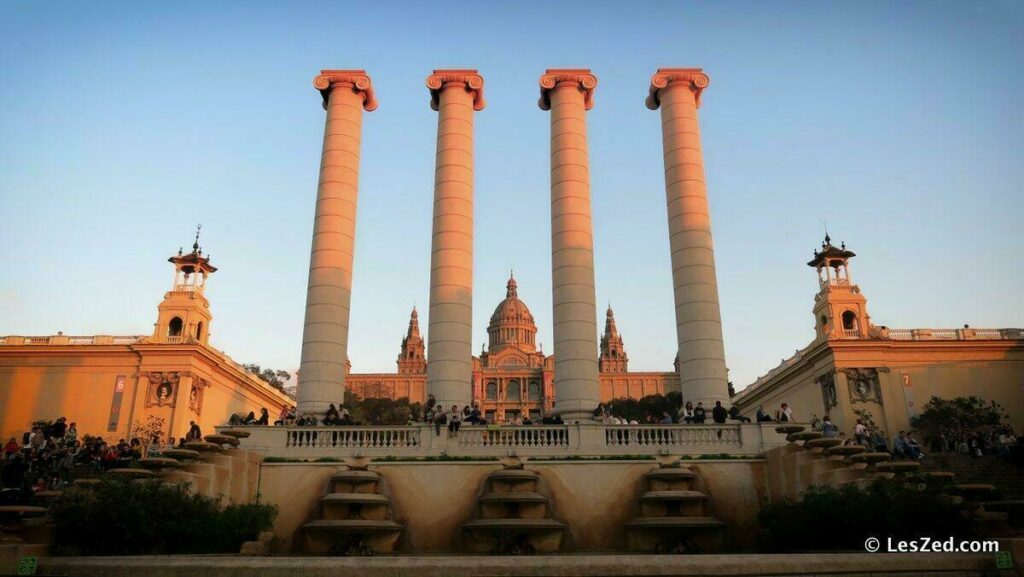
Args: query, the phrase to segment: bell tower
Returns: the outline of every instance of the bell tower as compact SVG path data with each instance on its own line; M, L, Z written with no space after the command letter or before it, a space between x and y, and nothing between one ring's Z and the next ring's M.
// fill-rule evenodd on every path
M609 304L606 314L606 321L604 333L600 343L599 372L604 373L618 373L627 372L628 357L625 352L622 336L618 333L612 308Z
M192 253L183 254L180 248L178 254L167 260L174 265L174 276L171 289L165 295L158 307L158 319L155 325L153 337L156 342L175 343L197 343L208 345L209 329L212 318L208 301L204 295L207 278L218 269L211 265L209 255L204 256L199 244L201 225L197 229Z
M418 313L414 305L411 314L407 334L402 340L401 352L397 360L399 374L420 373L425 373L427 364L426 360L424 342L421 336L418 321Z
M858 285L853 284L850 275L849 260L856 255L851 251L847 250L844 242L838 247L832 246L827 231L820 251L814 250L814 259L806 264L818 271L819 291L816 295L813 311L815 317L816 336L818 340L863 339L868 337L871 319L867 313L866 300Z

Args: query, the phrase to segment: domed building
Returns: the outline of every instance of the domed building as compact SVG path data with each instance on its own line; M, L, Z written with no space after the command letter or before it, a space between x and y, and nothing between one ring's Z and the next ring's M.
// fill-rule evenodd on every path
M537 326L528 306L518 295L518 283L511 275L506 284L506 297L497 304L487 326L488 340L478 356L473 357L472 399L489 419L499 422L507 421L518 415L537 418L554 407L554 355L544 355L542 347L537 341ZM364 398L396 398L407 397L414 402L426 401L426 367L428 359L419 326L418 313L414 307L407 331L402 341L397 373L349 374L346 380L347 389ZM679 378L676 372L627 372L628 360L621 335L617 330L613 310L607 309L604 334L601 339L599 367L602 401L626 397L633 398L679 390Z

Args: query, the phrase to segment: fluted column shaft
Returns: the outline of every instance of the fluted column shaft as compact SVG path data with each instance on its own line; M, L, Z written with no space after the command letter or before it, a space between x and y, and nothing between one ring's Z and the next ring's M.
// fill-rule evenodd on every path
M703 401L708 408L718 399L727 405L729 400L723 339L710 218L697 113L702 92L709 82L708 76L699 69L659 69L652 79L648 107L661 110L667 209L673 274L680 379L683 399L694 402Z
M431 107L438 112L438 122L433 216L428 337L427 390L445 410L456 404L460 409L472 401L472 319L473 239L473 112L483 108L483 79L473 70L436 70L426 81L431 93Z
M298 410L324 414L330 403L340 403L344 400L356 218L362 111L376 108L370 81L363 71L325 71L314 80L314 86L323 94L326 117L312 241L298 389Z
M586 111L592 107L592 99L597 80L588 70L549 70L541 78L541 108L551 111L551 202L553 330L555 363L555 411L566 420L591 419L600 399L596 303L586 116Z

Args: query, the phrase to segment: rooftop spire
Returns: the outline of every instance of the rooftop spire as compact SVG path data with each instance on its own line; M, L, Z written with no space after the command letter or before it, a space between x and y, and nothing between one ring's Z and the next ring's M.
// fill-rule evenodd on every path
M407 337L420 337L420 332L418 322L418 313L415 304L411 312Z
M193 252L197 254L201 254L200 246L199 241L201 230L201 222L197 226L194 244L193 245Z
M517 297L517 284L514 278L514 275L512 271L510 271L510 277L507 284L507 297Z

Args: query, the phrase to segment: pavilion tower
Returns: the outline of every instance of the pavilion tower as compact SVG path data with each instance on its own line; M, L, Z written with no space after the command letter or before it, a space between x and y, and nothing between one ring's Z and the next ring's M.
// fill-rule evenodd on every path
M207 278L218 269L211 265L208 255L204 256L199 243L200 226L197 230L192 252L185 254L179 249L178 254L167 259L174 265L174 277L171 288L165 295L158 307L158 318L154 329L153 338L159 342L176 343L198 342L207 345L212 317L208 301L204 295Z
M600 343L599 372L604 373L627 373L628 359L624 347L623 339L616 326L613 310L609 304L606 314L605 330Z
M298 411L325 414L329 404L344 400L353 266L362 117L362 112L375 110L377 105L369 76L362 70L323 70L312 82L321 95L326 116L311 249L299 380L297 388Z
M424 341L420 333L417 309L413 307L406 336L402 340L401 351L397 361L398 373L403 374L415 373L420 374L425 373L427 365L425 351Z
M858 285L853 284L849 271L849 260L856 255L851 251L847 250L844 242L838 247L831 245L831 240L827 232L819 250L815 250L813 259L806 264L817 270L819 283L819 291L816 295L813 310L815 318L816 335L819 340L829 340L867 338L870 326L870 318L867 312L866 300Z
M697 114L703 90L709 85L709 78L700 68L662 68L653 75L646 104L652 110L661 109L666 197L673 276L678 353L678 369L683 399L695 402L701 401L711 407L718 400L728 403L729 397L710 216Z

